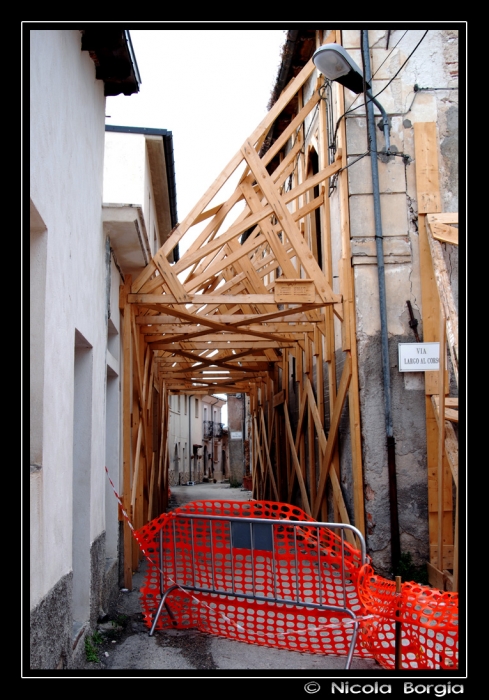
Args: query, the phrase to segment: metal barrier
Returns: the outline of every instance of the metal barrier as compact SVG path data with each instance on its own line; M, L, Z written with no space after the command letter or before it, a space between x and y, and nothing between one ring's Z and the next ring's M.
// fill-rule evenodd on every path
M351 633L345 667L349 670L357 640L359 619L364 609L358 604L357 589L358 571L367 562L365 542L361 532L353 526L344 524L282 519L223 516L183 512L174 514L165 531L159 530L160 593L161 597L149 634L153 635L164 606L174 626L178 624L170 608L167 597L176 590L209 594L213 597L231 597L239 601L259 601L273 605L327 611L338 614L337 625L351 626ZM347 530L353 533L358 543L358 550L351 547L344 539Z

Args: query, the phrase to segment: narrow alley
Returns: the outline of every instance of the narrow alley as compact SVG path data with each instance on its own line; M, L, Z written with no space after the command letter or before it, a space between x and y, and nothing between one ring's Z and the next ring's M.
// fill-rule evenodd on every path
M165 675L188 676L191 671L204 671L206 676L219 675L219 671L232 671L249 676L251 671L284 672L297 672L307 678L309 673L332 670L341 672L345 665L345 657L303 653L248 644L203 633L195 629L187 630L157 630L152 638L143 619L140 602L140 589L143 584L147 568L144 558L132 580L133 586L131 591L122 589L119 594L116 614L112 619L98 624L98 631L104 642L94 646L99 662L86 660L80 665L80 669L95 676L116 676L118 671L135 671L135 675L144 675L144 671L164 671ZM190 486L177 486L172 488L169 509L202 499L249 501L252 493L242 488L231 488L228 483L203 483ZM374 659L353 658L351 670L363 670L375 676L381 667Z

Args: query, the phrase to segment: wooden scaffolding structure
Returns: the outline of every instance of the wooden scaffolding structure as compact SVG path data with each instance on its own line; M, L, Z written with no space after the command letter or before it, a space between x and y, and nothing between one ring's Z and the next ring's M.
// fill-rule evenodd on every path
M311 59L283 91L280 97L226 167L135 280L127 278L119 296L123 320L123 505L136 528L166 509L168 492L168 393L206 394L243 392L249 395L251 408L253 497L297 503L313 518L327 520L329 492L335 520L350 523L340 484L338 437L341 418L349 420L353 489L352 498L353 524L364 533L365 526L354 284L350 245L345 119L339 126L336 159L328 164L326 104L320 99L318 85L306 102L301 91L315 69ZM436 400L439 384L427 375L427 418L430 434L430 531L433 566L440 572L449 568L454 545L445 539L446 510L440 517L440 503L448 505L447 464L456 482L456 471L449 454L451 405ZM335 176L340 197L341 237L339 253L333 261L328 188L331 177ZM319 168L312 174L304 153L305 121L318 110ZM298 102L297 114L269 149L262 153L262 146L277 117L293 99ZM124 573L127 588L141 555L125 522ZM425 341L436 337L444 325L432 313L430 327L425 313ZM290 417L290 372L295 376L297 413ZM446 222L428 217L437 210L429 207L424 235L428 246L429 230ZM184 251L172 266L168 259L177 244ZM333 264L339 272L338 292L333 292ZM318 246L316 211L320 212L321 242ZM232 194L224 199L221 194L230 181L233 185ZM331 32L327 41L340 41L340 33ZM436 565L439 549L443 549L443 560ZM284 156L284 146L292 139L292 145ZM438 437L431 422L441 426ZM449 335L454 333L452 315Z

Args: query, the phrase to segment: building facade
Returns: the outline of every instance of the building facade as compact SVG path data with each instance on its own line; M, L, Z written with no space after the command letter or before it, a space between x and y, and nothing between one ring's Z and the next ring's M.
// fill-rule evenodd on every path
M388 117L389 154L380 108L374 105L373 128L369 126L363 96L332 80L327 80L317 68L300 91L298 101L288 105L274 125L262 153L281 135L301 108L319 88L320 102L304 120L302 154L288 184L289 188L308 179L343 155L347 165L329 181L325 194L329 203L304 219L302 232L322 269L330 271L333 291L345 293L345 259L353 273L355 334L358 374L366 538L369 552L378 571L392 575L391 542L397 537L401 551L420 564L433 558L433 540L428 531L434 516L436 495L429 487L434 467L427 446L427 396L437 392L426 388L427 373L399 371L399 344L435 339L431 330L431 310L423 302L419 216L427 211L458 213L458 99L459 33L457 29L423 30L297 30L289 31L275 88L270 101L270 109L288 82L302 69L322 44L335 43L342 46L370 83L370 92L380 103ZM340 425L341 489L353 523L352 414L346 407ZM430 206L421 198L420 142L426 124L433 125L435 166L428 179L439 186L439 199ZM458 246L443 243L443 252L456 305L458 301ZM290 410L296 422L299 414L296 367L290 365ZM331 365L323 365L325 406L331 389ZM336 318L336 348L345 347L344 330ZM346 355L337 348L334 372L340 376ZM283 151L282 159L298 145L296 133ZM378 180L374 181L371 152L376 152ZM453 505L447 502L445 517L454 523ZM450 392L459 395L452 366ZM311 199L321 194L318 186L309 195ZM332 416L325 415L326 430Z
M124 487L124 448L129 430L123 426L122 381L135 362L135 348L123 343L123 320L120 309L120 290L162 244L176 222L176 201L171 132L155 129L148 133L105 129L106 96L138 93L140 79L128 31L96 26L86 30L27 30L25 37L30 53L30 590L30 669L76 668L85 654L85 638L94 631L97 621L112 611L127 568L131 571L138 561L137 547L123 553L117 494L124 498L130 516L136 521L147 503L135 492L133 509L128 484ZM155 429L142 446L140 459L158 459L159 384L148 380L147 414ZM136 473L139 455L133 454L127 466ZM154 489L153 507L157 507L159 493ZM117 171L127 173L124 179L116 178ZM137 386L137 369L131 385Z

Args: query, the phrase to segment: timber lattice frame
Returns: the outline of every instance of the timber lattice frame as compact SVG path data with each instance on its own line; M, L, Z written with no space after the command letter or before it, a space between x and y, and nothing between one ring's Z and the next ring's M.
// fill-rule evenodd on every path
M354 524L364 535L364 510L353 281L348 220L348 187L344 159L346 139L344 121L338 132L339 147L334 162L328 164L325 104L319 97L319 82L304 105L301 89L314 73L314 64L310 59L189 214L176 228L136 279L127 279L121 291L124 353L123 503L136 528L167 507L168 479L168 394L173 393L205 394L244 392L251 398L254 496L290 502L297 492L303 509L314 518L327 519L326 491L330 484L335 520L350 523L339 480L338 430L342 413L349 406L354 488ZM336 175L343 207L339 290L334 292L328 189L328 179ZM305 175L304 122L316 110L322 145L318 173ZM263 156L259 152L272 125L290 101L297 98L299 105L295 118ZM131 575L140 555L125 523L124 550L125 586L131 587ZM293 427L288 408L289 364L294 364L300 407L298 426ZM315 237L310 234L318 210L322 214L322 250L319 254ZM242 171L230 197L220 202L220 191L241 167ZM171 265L168 259L176 245L185 250L179 261ZM338 385L335 352L345 353ZM323 363L328 367L327 392L323 392ZM156 393L161 407L155 419L152 398ZM284 147L292 137L294 145L285 156ZM341 40L333 31L326 41Z

